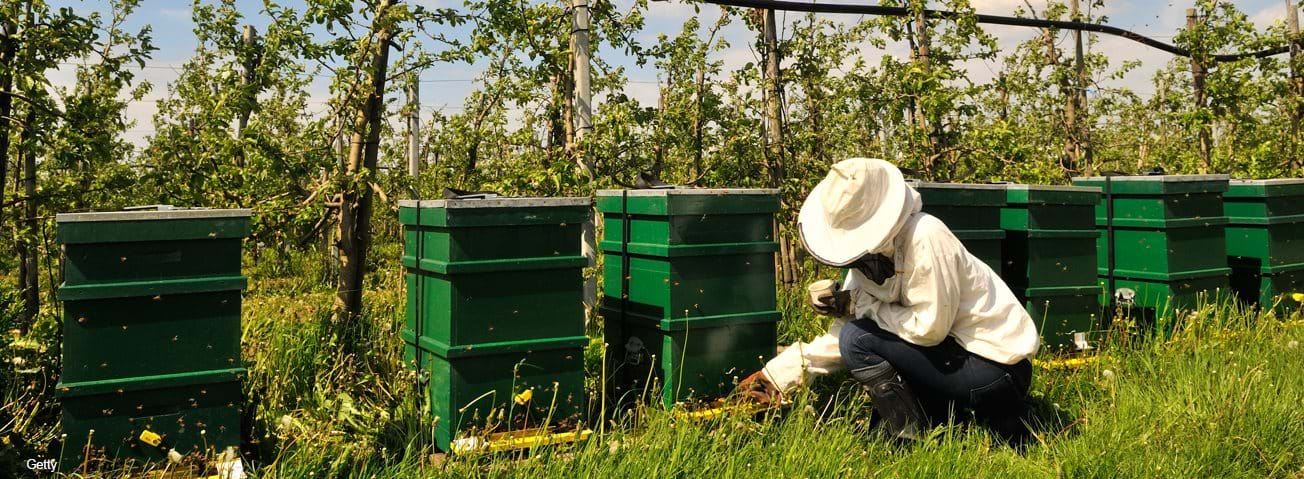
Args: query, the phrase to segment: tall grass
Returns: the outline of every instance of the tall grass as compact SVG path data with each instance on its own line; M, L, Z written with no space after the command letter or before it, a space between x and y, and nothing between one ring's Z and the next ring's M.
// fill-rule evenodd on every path
M344 477L835 477L868 475L934 477L1304 477L1304 349L1304 325L1299 316L1283 317L1217 301L1176 315L1166 335L1113 329L1098 349L1095 361L1079 368L1037 368L1031 395L1038 408L1035 440L1019 449L1008 447L981 428L959 425L938 428L925 440L906 445L887 441L868 425L869 411L857 386L841 376L795 398L792 407L756 417L727 416L707 422L688 421L657 406L637 407L612 416L587 443L497 455L445 456L433 449L433 423L413 375L402 368L398 324L403 320L401 270L384 268L369 281L365 316L348 324L334 324L329 312L334 292L315 279L323 262L308 253L277 265L250 264L252 287L245 299L244 357L251 374L246 384L251 443L244 445L254 478ZM811 338L825 325L805 309L801 283L780 293L782 341ZM588 367L601 368L600 340L595 340ZM55 422L33 426L47 436L58 430ZM832 276L832 272L807 272L805 280ZM105 471L103 477L124 477L124 471ZM397 256L397 250L382 250L379 255ZM16 388L5 384L6 399Z

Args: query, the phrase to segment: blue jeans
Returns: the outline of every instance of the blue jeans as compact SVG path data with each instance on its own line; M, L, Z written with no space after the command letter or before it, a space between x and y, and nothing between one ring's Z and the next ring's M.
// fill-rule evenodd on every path
M839 337L839 346L842 359L854 377L857 371L887 360L912 389L933 421L942 423L950 415L969 410L980 420L990 420L1022 415L1025 407L1024 401L1031 382L1032 367L1027 358L1013 365L1005 365L976 355L964 349L951 336L938 345L928 347L912 344L881 328L872 320L862 319L850 322L842 328Z

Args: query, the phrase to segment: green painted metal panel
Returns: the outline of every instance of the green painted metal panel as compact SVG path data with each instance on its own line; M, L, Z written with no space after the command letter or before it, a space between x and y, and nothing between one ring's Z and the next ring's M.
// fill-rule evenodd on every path
M449 451L451 441L464 437L536 427L573 427L586 411L583 372L584 324L582 271L587 261L580 254L581 224L591 218L589 198L496 198L490 199L407 201L400 203L400 223L404 225L404 254L400 261L405 269L405 323L399 334L404 341L403 361L421 373L436 421L434 429L437 446ZM512 398L527 389L532 391L533 398L520 404Z
M240 366L240 330L241 296L238 289L208 293L129 297L89 301L65 301L61 378L65 383L186 372L224 369Z
M587 198L502 198L478 200L405 201L399 210L405 233L405 253L400 261L406 270L407 302L405 327L424 339L454 347L466 345L526 341L583 335L583 268L587 262L580 252L581 222L590 218ZM429 222L446 226L425 226Z
M1225 175L1131 175L1133 176L1111 176L1110 187L1114 195L1169 195L1193 193L1209 193L1220 194L1228 190L1229 177ZM1104 191L1105 177L1074 177L1071 182L1076 186L1097 187Z
M969 252L996 271L1001 269L1001 244L1006 232L1001 229L1001 209L1006 203L1005 184L965 184L931 183L910 181L911 186L920 193L923 212L936 217L943 222L962 243Z
M1003 257L1001 275L1005 282L1015 289L1030 287L1034 288L1090 285L1094 290L1097 274L1097 238L1100 234L1093 229L1085 230L1051 230L1009 231L1002 247Z
M1231 261L1256 263L1255 269L1304 263L1304 222L1256 226L1238 225L1227 226L1226 231L1227 255Z
M79 464L86 445L109 459L148 461L166 458L166 450L136 440L144 426L164 436L165 445L184 453L211 451L238 445L241 364L240 349L241 292L248 282L241 274L241 239L249 233L249 210L215 210L160 207L155 211L58 214L58 240L63 243L65 280L56 294L63 301L61 382L58 388L64 407L62 426L68 437L61 464L67 468Z
M588 406L584 380L583 337L578 345L574 338L564 338L554 341L537 343L529 350L511 350L449 358L421 348L422 371L429 371L426 387L429 395L431 415L435 418L435 444L442 450L449 451L451 442L457 439L491 433L542 427L569 429L580 427ZM531 390L531 398L519 405L515 398L527 390Z
M1039 185L1005 184L1007 206L1022 205L1056 205L1067 206L1071 205L1084 206L1095 206L1100 200L1100 189L1095 187L1063 186Z
M1164 229L1118 228L1114 231L1115 276L1142 279L1173 279L1211 271L1227 269L1227 262L1225 257L1226 241L1224 228L1216 226L1212 227L1198 226ZM1107 239L1103 232L1097 241L1100 254L1098 258L1098 274L1107 274Z
M1076 335L1083 334L1089 342L1094 340L1098 334L1101 314L1100 295L1100 287L1094 284L1084 287L1044 288L1032 288L1018 291L1020 296L1025 302L1025 307L1033 319L1042 338L1042 348L1053 353L1069 352L1077 350L1075 342Z
M87 450L95 457L107 457L125 461L145 462L166 461L168 450L173 449L182 454L206 454L210 456L240 445L240 408L243 403L241 386L235 375L226 375L227 379L214 382L198 382L185 380L161 381L149 388L133 389L131 384L115 386L110 390L88 391L76 387L62 388L62 424L65 437L59 465L62 472L77 471ZM141 441L141 433L147 430L162 437L162 444L156 446Z
M999 229L1001 221L1000 212L1002 206L994 205L980 205L976 206L960 205L931 205L926 198L923 211L939 219L957 234L970 230L985 231Z
M965 246L966 250L992 269L993 273L1001 271L1002 265L1002 258L1003 238L984 238L982 239L961 239L961 243Z
M1282 178L1280 179L1258 179L1254 180L1236 179L1230 181L1228 189L1224 196L1228 198L1251 198L1255 199L1279 197L1297 197L1304 196L1304 179L1296 178Z
M462 345L583 335L582 273L579 267L561 269L530 270L502 273L444 275L408 270L406 281L411 287L407 300L413 314L407 316L407 327L443 344Z
M1006 204L1005 184L971 184L937 183L910 181L909 183L920 193L925 212L934 207L945 206L986 207L1000 207Z
M778 189L710 189L676 188L672 189L627 190L599 190L596 195L596 209L603 214L623 212L631 215L666 216L771 214L778 212L780 208ZM627 204L627 208L622 208L622 204Z
M65 257L64 278L65 284L72 285L134 281L149 281L220 276L239 276L241 269L241 238L174 240L161 239L150 241L64 244ZM128 224L116 223L111 225L95 224L103 228L110 226L115 232L119 228L130 228ZM90 223L80 223L88 235L92 228Z
M495 272L487 273L444 275L409 269L407 274L409 311L413 313L407 316L407 327L415 331L421 331L421 335L449 345L465 345L493 342L516 341L582 334L583 324L581 265L559 269L524 270L505 273Z
M627 311L644 316L672 319L713 316L773 310L777 301L773 253L757 253L673 258L665 258L653 256L630 255L629 293ZM623 294L622 285L623 266L620 255L607 251L603 269L605 294L608 298L619 298Z
M580 197L563 197L559 198L510 198L443 200L404 200L399 202L399 222L406 226L425 226L441 228L510 227L544 225L580 224L591 218L589 199Z
M1047 186L1033 185L1007 185L1007 206L1001 209L1001 227L1006 230L1024 231L1031 230L1080 230L1093 229L1095 225L1094 210L1100 198L1098 189L1086 187Z
M119 211L92 213L63 213L56 215L56 241L63 245L135 242L173 242L189 240L212 240L233 239L238 240L249 235L251 209L175 209L165 206L160 210Z
M604 339L608 348L607 374L611 379L609 394L618 402L659 397L665 407L694 406L728 395L740 379L759 369L774 356L777 338L776 323L781 317L776 310L722 318L672 320L626 313L624 321L617 309L604 304Z
M1302 304L1293 297L1300 293L1304 293L1304 265L1295 265L1295 268L1271 273L1263 273L1249 269L1234 268L1231 277L1231 288L1242 301L1262 307L1273 307L1282 312L1287 313L1298 310Z
M1145 316L1152 317L1167 315L1176 309L1189 309L1197 306L1199 298L1203 296L1211 300L1218 295L1231 294L1228 274L1224 273L1190 277L1176 280L1147 280L1116 277L1114 290L1127 289L1136 292L1131 306L1135 309L1145 310ZM1106 286L1106 278L1102 277L1099 280L1103 293Z
M773 243L773 213L763 213L694 215L688 216L657 216L629 215L630 244L639 244L673 246L761 243ZM617 211L603 213L604 229L604 242L618 244L624 241L624 227L622 215Z

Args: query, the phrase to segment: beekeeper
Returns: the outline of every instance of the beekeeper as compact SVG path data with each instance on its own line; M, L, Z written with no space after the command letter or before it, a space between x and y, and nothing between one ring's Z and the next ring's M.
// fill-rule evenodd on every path
M902 438L918 438L928 425L968 411L1000 433L1013 435L1025 430L1021 419L1031 379L1030 359L1040 344L1035 324L1007 285L983 262L969 253L941 220L921 212L921 199L895 166L883 160L856 158L839 162L810 193L799 211L799 229L804 247L818 262L849 269L843 286L826 279L810 285L810 303L819 313L833 317L828 333L808 343L795 343L739 384L740 392L753 401L774 405L786 394L822 375L845 370L868 391L873 407L890 434Z

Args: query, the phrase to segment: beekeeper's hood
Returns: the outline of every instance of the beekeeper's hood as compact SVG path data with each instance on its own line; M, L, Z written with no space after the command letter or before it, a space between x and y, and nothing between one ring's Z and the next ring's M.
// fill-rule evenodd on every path
M809 253L822 263L837 266L846 266L866 254L884 252L909 216L919 211L922 205L918 193L906 183L900 171L893 165L881 159L851 158L835 164L829 173L808 195L800 210L798 221L802 242Z

